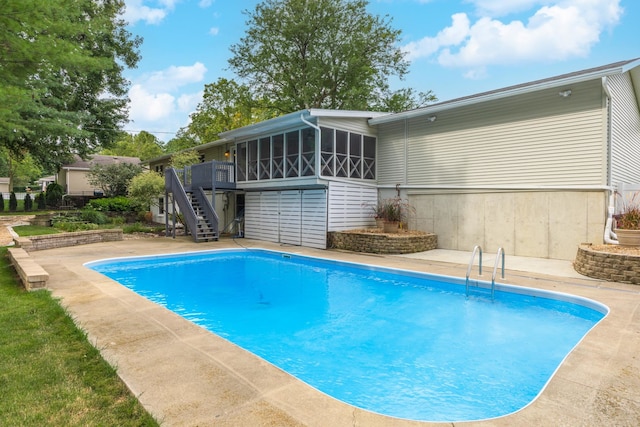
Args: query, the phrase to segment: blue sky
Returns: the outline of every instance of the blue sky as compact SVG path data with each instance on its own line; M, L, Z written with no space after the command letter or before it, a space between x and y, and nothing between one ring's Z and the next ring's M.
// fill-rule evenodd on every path
M419 91L432 90L441 101L633 58L640 57L640 2L632 0L370 0L368 9L371 14L391 17L393 28L402 30L401 48L405 50L411 63L409 75L402 81L392 80L392 89L411 87ZM188 125L190 115L201 100L205 84L217 81L219 77L234 78L234 74L228 69L229 47L238 42L246 31L244 10L254 10L259 0L126 0L125 18L129 31L144 38L138 68L124 73L130 81L130 122L125 128L132 133L145 129L164 141L171 139L179 128Z

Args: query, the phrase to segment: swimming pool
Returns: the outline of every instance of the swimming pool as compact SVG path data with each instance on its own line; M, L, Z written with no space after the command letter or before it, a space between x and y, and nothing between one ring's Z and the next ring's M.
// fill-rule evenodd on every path
M488 293L475 291L466 299L464 280L318 259L261 250L222 250L182 254L96 261L85 265L116 280L140 294L254 353L325 393L355 406L391 416L424 421L457 421L493 418L517 411L535 399L569 352L607 312L606 306L582 298L530 289L498 285L494 303Z

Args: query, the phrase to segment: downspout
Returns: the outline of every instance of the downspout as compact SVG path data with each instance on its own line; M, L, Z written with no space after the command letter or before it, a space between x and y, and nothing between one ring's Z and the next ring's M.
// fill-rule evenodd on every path
M316 130L315 147L315 157L314 161L316 170L316 174L319 178L320 174L320 135L321 131L320 127L306 120L302 112L300 116L301 121Z
M607 102L607 152L608 160L607 183L609 187L609 204L607 210L607 217L603 237L604 244L619 244L616 233L612 230L613 222L613 216L615 212L615 192L611 189L613 188L612 177L612 126L611 103L612 98L608 86L607 76L603 76L602 79L602 86L606 96Z

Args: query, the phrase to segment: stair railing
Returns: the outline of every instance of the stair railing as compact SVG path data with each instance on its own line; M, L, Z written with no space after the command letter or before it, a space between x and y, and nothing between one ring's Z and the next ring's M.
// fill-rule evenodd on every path
M209 220L217 236L219 233L219 218L210 200L207 196L202 187L198 187L196 191L193 193L198 201L204 212L205 218Z
M165 171L165 190L172 194L173 194L173 200L177 203L186 224L188 231L191 232L193 238L197 243L197 237L195 233L197 229L197 217L189 198L174 168L170 168Z

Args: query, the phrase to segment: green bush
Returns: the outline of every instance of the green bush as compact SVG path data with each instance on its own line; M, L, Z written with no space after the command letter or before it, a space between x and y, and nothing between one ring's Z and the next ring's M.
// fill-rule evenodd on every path
M117 197L94 199L90 200L87 207L96 211L107 212L132 212L135 210L129 198L122 196Z
M35 198L36 204L37 204L37 208L38 210L42 210L46 209L46 199L45 194L44 192L40 192Z
M84 221L91 223L100 225L108 223L108 217L104 213L94 210L90 209L86 209L81 211L80 218Z
M29 212L27 211L31 211L33 206L33 202L31 196L28 194L26 194L24 198L24 211Z
M53 207L59 207L62 201L62 197L64 193L62 186L56 183L51 183L47 185L45 197L46 197L46 205Z
M90 230L94 230L99 229L99 225L95 224L83 222L67 222L62 221L55 223L54 228L67 232L81 231Z
M9 211L11 212L15 212L17 209L17 199L15 194L16 193L12 191L10 194L9 203Z
M0 193L0 212L3 212L5 207L4 204L4 198L2 193Z

